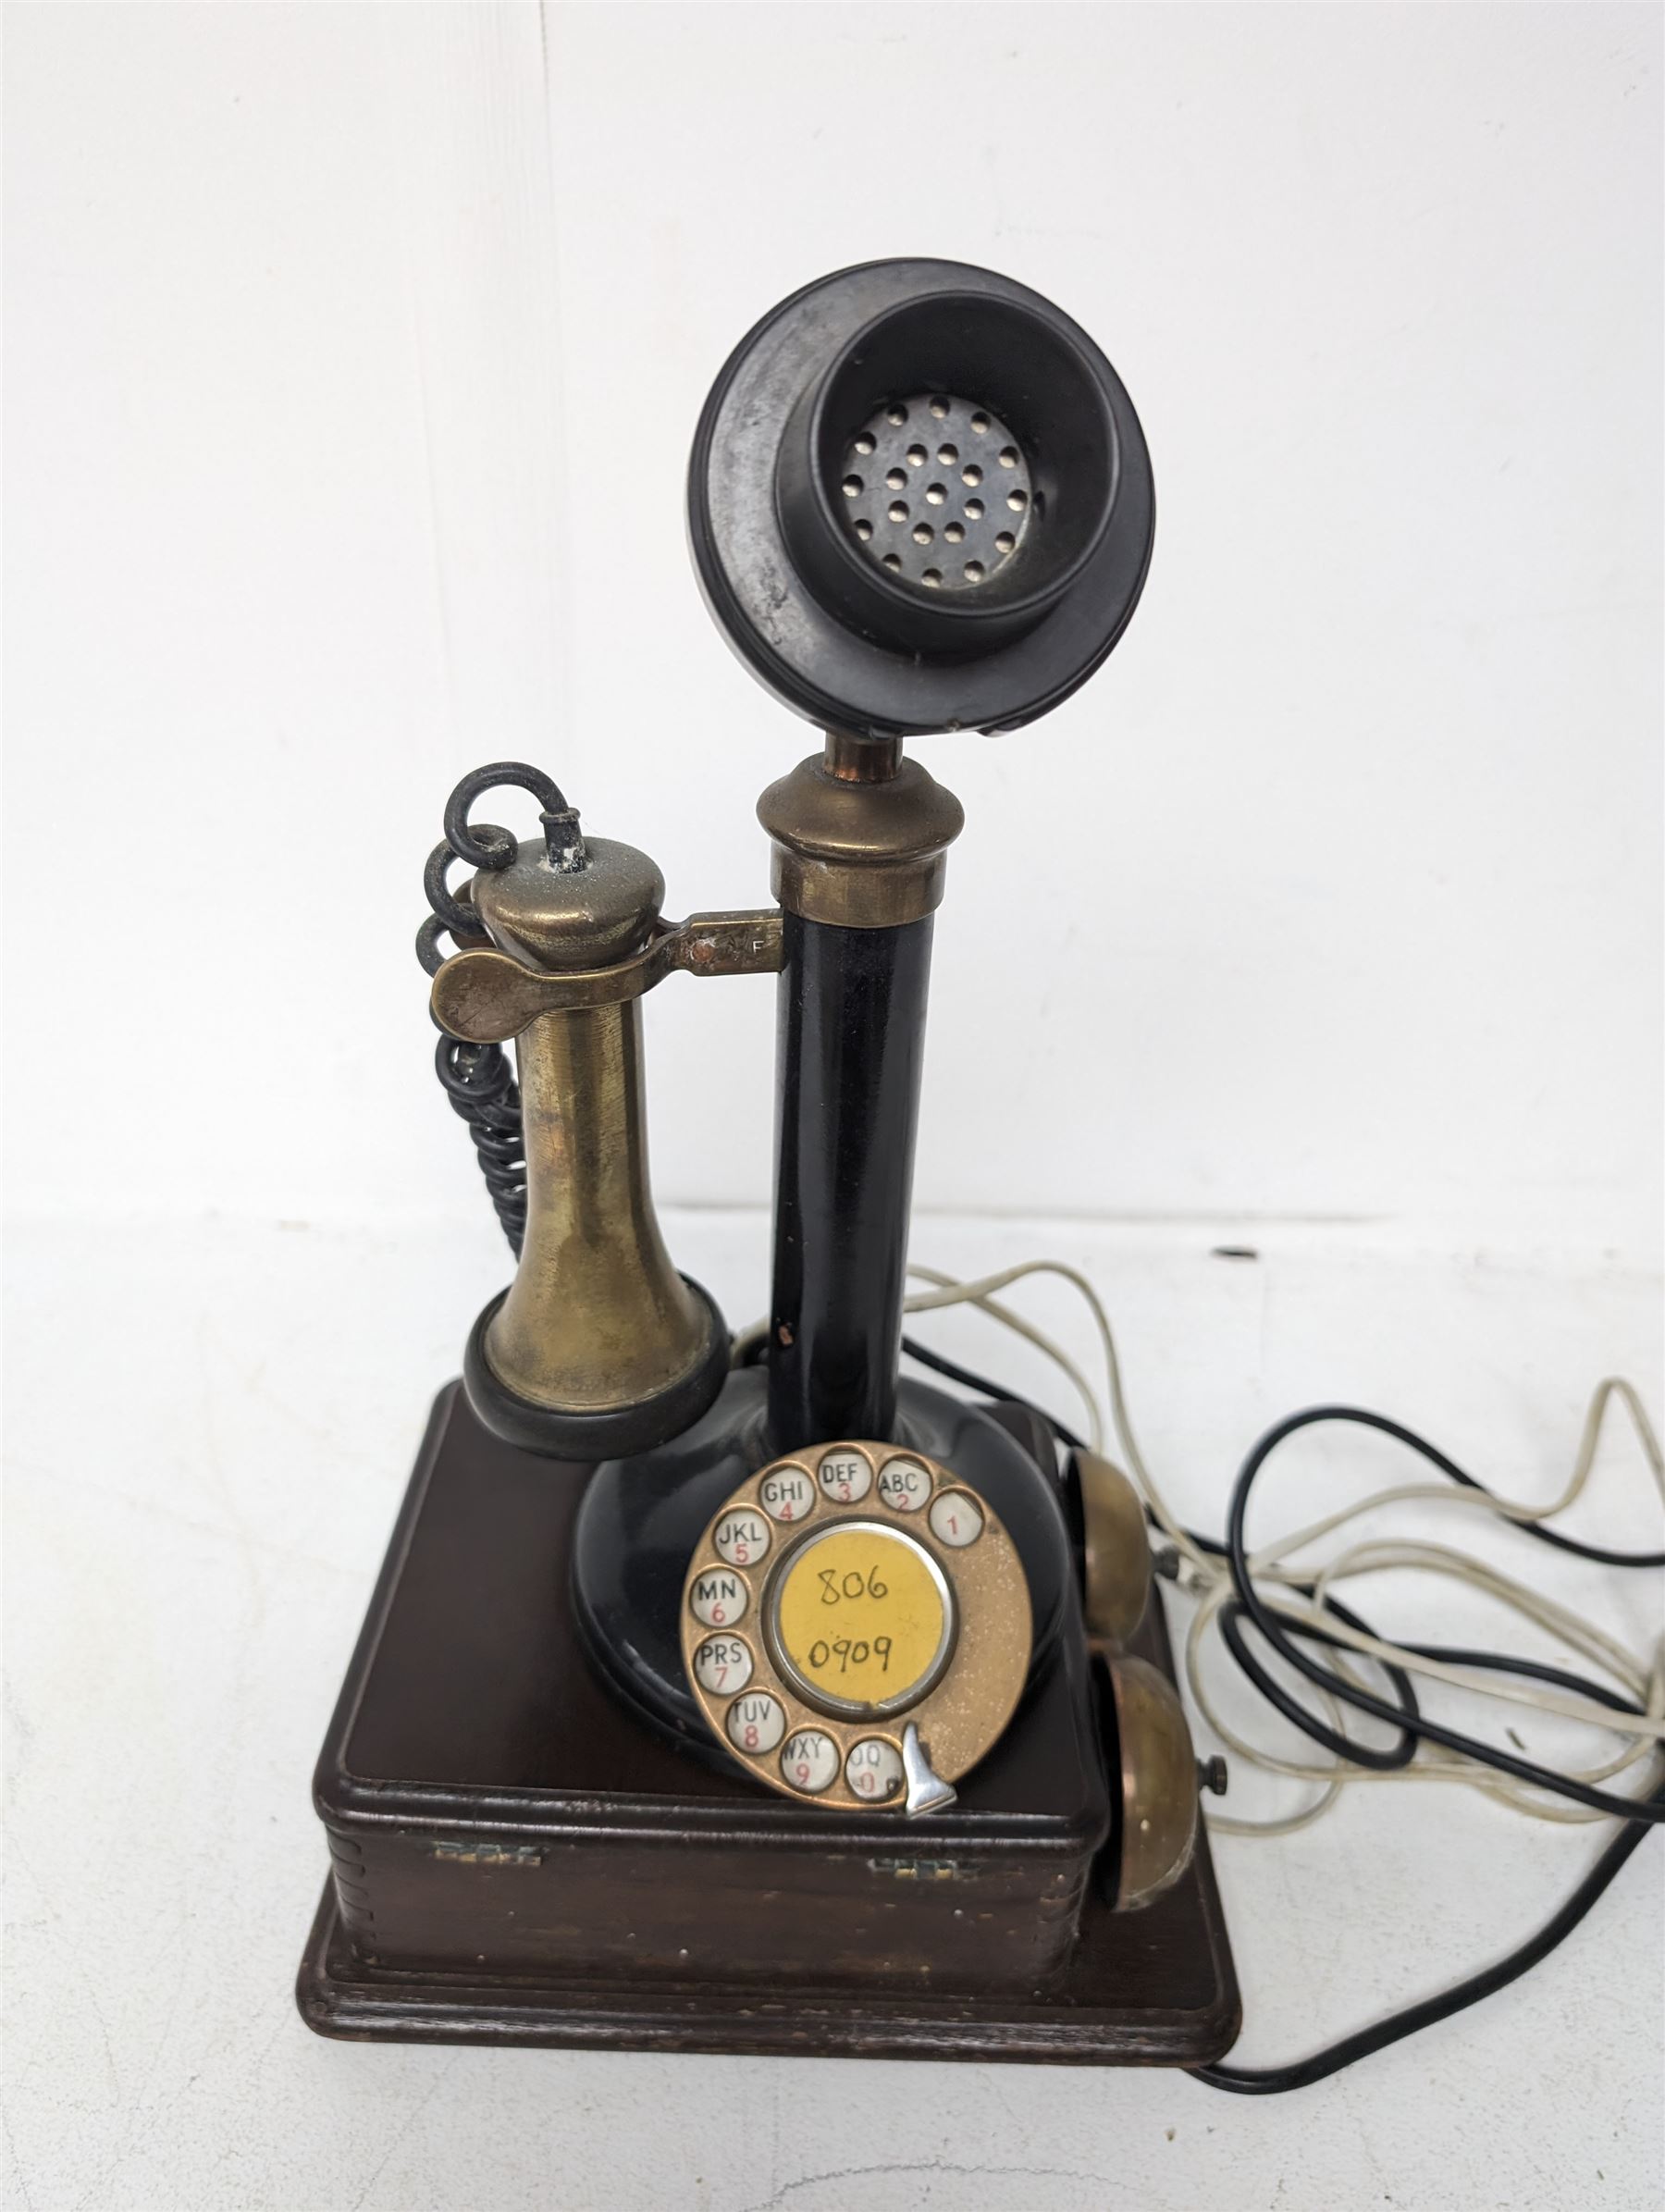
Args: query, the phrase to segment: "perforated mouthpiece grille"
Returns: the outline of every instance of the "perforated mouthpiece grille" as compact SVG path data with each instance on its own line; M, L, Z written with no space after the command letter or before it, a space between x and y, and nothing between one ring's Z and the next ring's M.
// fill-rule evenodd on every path
M931 590L968 592L993 580L1016 551L1035 512L1029 464L1015 437L989 409L944 394L922 394L881 407L856 433L845 451L842 494L847 525L869 558L891 575Z

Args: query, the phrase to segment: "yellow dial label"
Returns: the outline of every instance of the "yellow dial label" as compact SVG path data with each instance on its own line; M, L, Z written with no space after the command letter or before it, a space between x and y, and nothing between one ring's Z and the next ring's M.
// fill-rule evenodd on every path
M927 1552L909 1538L875 1523L843 1523L807 1542L786 1565L773 1613L780 1655L805 1690L833 1704L864 1711L900 1705L928 1687L945 1653L952 1633L951 1600L940 1572Z

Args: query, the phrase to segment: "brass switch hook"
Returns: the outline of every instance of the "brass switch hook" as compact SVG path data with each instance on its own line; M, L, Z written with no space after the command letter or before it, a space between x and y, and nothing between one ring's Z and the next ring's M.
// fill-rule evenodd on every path
M500 1043L518 1035L542 1014L624 1002L641 997L673 972L707 977L777 972L782 960L782 922L774 908L696 914L681 924L654 923L650 944L628 958L603 968L556 974L534 969L497 950L469 948L453 955L436 973L429 1003L437 1024L453 1037L475 1044Z
M431 1010L441 1032L440 1079L469 1122L499 1212L520 1261L512 1284L480 1315L464 1354L464 1382L476 1415L500 1437L526 1450L580 1461L642 1450L689 1427L715 1398L729 1366L729 1333L709 1293L673 1269L654 1211L648 1174L639 998L668 974L771 973L781 966L781 918L771 910L696 916L677 926L662 921L663 877L648 855L611 840L586 836L558 785L526 763L494 762L461 781L445 808L446 836L424 871L432 913L418 933L417 953L433 979ZM526 788L540 803L542 836L520 843L498 825L471 822L468 809L484 791L502 785ZM457 860L475 866L473 881L454 894L446 880ZM514 1040L519 1083L511 1081L501 1044ZM438 940L448 933L460 949L445 959Z

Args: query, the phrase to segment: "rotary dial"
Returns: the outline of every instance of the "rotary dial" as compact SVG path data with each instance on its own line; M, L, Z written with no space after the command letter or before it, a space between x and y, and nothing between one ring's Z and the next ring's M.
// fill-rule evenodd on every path
M838 1807L879 1807L919 1813L952 1802L955 1783L986 1753L1005 1727L1026 1681L1032 1637L1030 1593L1014 1544L990 1506L940 1464L897 1445L838 1441L780 1458L752 1477L726 1501L698 1544L685 1580L682 1625L685 1667L713 1732L755 1778L792 1797Z

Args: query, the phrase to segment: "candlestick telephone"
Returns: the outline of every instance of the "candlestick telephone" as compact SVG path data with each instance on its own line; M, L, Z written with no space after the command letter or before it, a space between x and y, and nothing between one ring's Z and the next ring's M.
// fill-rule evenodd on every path
M1591 1630L1586 1652L1626 1693L1511 1654L1382 1644L1354 1612L1284 1573L1268 1597L1243 1535L1249 1491L1282 1438L1319 1422L1380 1429L1538 1539L1617 1568L1661 1564L1552 1532L1397 1423L1353 1407L1310 1408L1268 1432L1240 1472L1224 1543L1186 1531L1166 1513L1112 1390L1122 1446L1150 1503L1243 1675L1350 1773L1407 1767L1425 1741L1502 1780L1625 1823L1555 1921L1486 1972L1289 2068L1219 2068L1240 2019L1231 1958L1196 1804L1223 1762L1199 1770L1177 1693L1140 1492L1061 1423L917 1344L911 1357L977 1393L976 1403L900 1373L906 1248L931 935L961 806L903 746L919 734L1017 731L1078 690L1111 651L1139 601L1153 543L1152 468L1129 397L1093 340L1046 299L987 269L894 259L810 283L759 320L718 374L693 438L687 514L696 575L717 624L750 672L823 741L761 795L775 905L665 921L661 873L645 853L594 833L541 766L498 760L462 779L446 805L416 949L430 978L439 1082L467 1128L516 1266L438 1398L314 1781L333 1864L298 1983L302 2015L323 2033L373 2038L1186 2065L1215 2086L1253 2094L1303 2085L1508 1983L1571 1932L1665 1810L1665 1789L1625 1798L1597 1781L1648 1756L1659 1678ZM641 997L668 980L772 975L778 1000L773 1261L766 1323L734 1339L708 1291L673 1267L654 1213L646 1160ZM1584 1698L1635 1739L1627 1756L1580 1778L1457 1732L1421 1712L1407 1671L1451 1663ZM1249 1623L1290 1670L1399 1732L1388 1750L1355 1741L1292 1698L1243 1637ZM1567 1504L1587 1476L1609 1400L1625 1403L1659 1481L1665 1464L1636 1392L1611 1379L1596 1394ZM540 833L525 840L473 816L487 792L530 794ZM1317 1654L1349 1639L1382 1659L1386 1697Z
M980 1404L899 1373L905 1262L931 944L961 805L903 745L918 733L1016 731L1074 693L1108 656L1141 597L1154 526L1151 463L1128 394L1093 340L1045 298L987 269L893 259L813 282L762 317L722 366L694 433L687 502L693 564L713 617L747 668L823 740L761 796L775 905L667 921L656 863L591 827L540 763L493 761L457 785L425 878L431 913L420 931L444 1091L466 1126L517 1266L467 1337L461 1383L442 1391L316 1782L335 1865L301 1988L313 2023L339 2033L1199 2062L1236 2033L1236 1984L1197 1816L1199 1772L1171 1676L1141 1504L1124 1476L1019 1407ZM772 975L779 1039L773 1265L766 1328L736 1345L708 1291L673 1266L648 1191L640 1000L649 989ZM539 834L520 840L474 809L507 789L536 803Z

